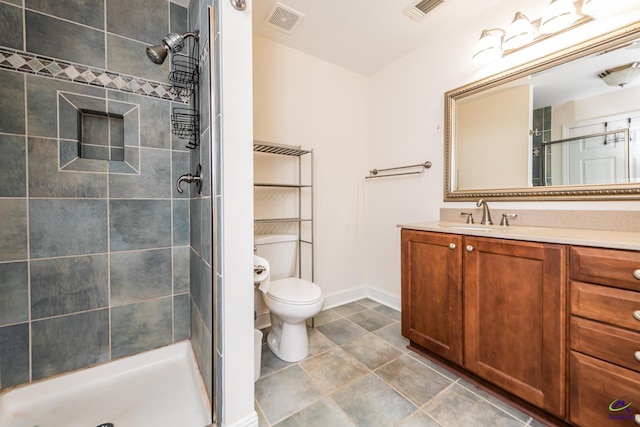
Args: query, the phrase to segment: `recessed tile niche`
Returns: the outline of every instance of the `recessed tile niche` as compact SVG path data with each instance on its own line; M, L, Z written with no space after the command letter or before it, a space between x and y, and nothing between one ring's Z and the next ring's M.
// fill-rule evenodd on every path
M139 173L139 105L64 92L58 92L58 115L59 161L60 170L135 174Z

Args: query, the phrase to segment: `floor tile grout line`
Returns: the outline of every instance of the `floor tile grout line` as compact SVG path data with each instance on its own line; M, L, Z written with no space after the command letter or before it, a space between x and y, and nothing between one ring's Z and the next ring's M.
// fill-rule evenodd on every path
M525 425L529 422L527 421L523 421L517 417L517 416L498 406L489 400L485 398L471 389L470 389L459 382L463 378L459 378L456 382L461 387L468 391L489 404L495 408L506 414ZM523 413L523 415L528 416L527 414ZM527 417L530 418L532 417Z
M425 408L437 397L457 384L470 393L480 402L488 403L492 409L509 416L525 427L531 427L533 418L523 414L526 418L524 421L504 408L497 405L472 389L462 384L463 379L452 373L449 377L426 362L430 361L415 352L408 351L404 348L399 348L394 344L383 337L375 333L387 327L397 326L400 322L363 304L359 303L365 309L346 315L334 312L337 317L323 324L327 324L342 319L347 319L354 325L365 330L365 334L353 338L339 345L318 329L320 325L316 325L316 330L331 346L301 361L287 365L260 378L265 378L296 365L310 378L312 383L323 393L318 397L303 407L275 422L268 425L270 427L306 410L311 406L325 399L335 405L351 424L357 425L338 403L334 398L334 394L372 374L384 384L414 406L416 410L406 417L397 421L400 423L414 416L420 412L438 425L443 425L431 415ZM444 388L426 401L423 405L419 405L379 375L380 370L386 366L399 360L406 355L451 382ZM361 367L364 367L364 373L356 378L349 381L330 391L325 391L301 364L306 361L337 350L338 348ZM365 337L370 334L376 339L380 339L393 348L401 352L399 355L374 368L370 368L362 362L354 355L345 350L344 346L356 339ZM390 319L392 323L370 331L353 321L348 317L367 311L373 311ZM256 397L256 403L262 412L264 420L269 423L263 410ZM446 369L438 365L442 370Z

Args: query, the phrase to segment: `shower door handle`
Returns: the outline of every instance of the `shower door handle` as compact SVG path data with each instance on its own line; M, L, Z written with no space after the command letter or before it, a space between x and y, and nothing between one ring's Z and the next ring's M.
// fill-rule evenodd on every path
M198 164L197 170L195 174L190 174L192 173L181 175L176 182L176 188L179 193L184 193L181 187L181 183L184 182L191 183L195 182L198 190L198 194L201 194L202 190L202 179L201 174L202 168L200 164Z

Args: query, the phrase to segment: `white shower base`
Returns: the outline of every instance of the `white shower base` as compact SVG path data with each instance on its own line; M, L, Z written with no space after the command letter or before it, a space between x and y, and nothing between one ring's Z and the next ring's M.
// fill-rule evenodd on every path
M20 387L0 395L0 427L94 427L111 422L114 427L203 427L210 425L210 412L206 390L202 382L189 342L184 341L175 344L91 368Z

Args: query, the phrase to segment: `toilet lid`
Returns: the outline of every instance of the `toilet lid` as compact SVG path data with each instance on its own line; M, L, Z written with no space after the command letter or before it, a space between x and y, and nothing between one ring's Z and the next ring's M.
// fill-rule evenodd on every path
M298 278L287 278L271 281L268 293L274 299L291 304L310 304L319 301L322 297L322 290L315 284L306 280Z

